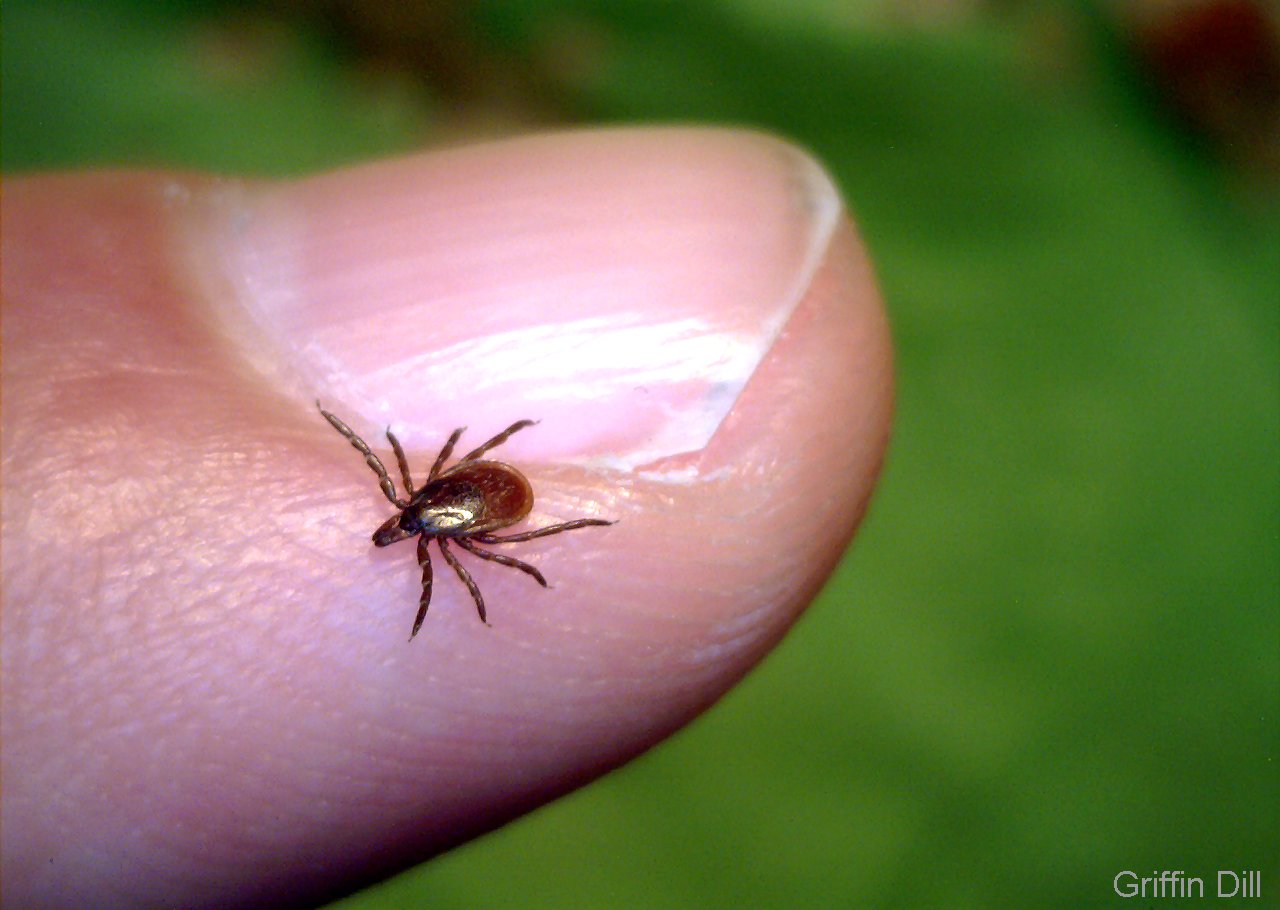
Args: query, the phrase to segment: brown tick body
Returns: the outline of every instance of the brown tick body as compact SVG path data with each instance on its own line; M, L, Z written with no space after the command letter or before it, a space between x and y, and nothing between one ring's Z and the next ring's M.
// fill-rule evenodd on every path
M545 588L547 582L537 568L514 558L478 548L477 543L489 545L525 541L583 527L611 525L612 520L580 519L514 535L496 536L490 532L518 523L530 513L534 499L530 482L515 467L499 462L480 459L482 455L506 441L513 434L536 421L521 420L461 458L452 468L443 469L465 427L454 430L436 460L423 487L415 489L403 448L389 427L386 434L396 457L408 499L398 498L393 481L379 458L346 424L317 403L323 417L360 452L379 479L380 487L387 499L401 511L377 528L371 540L380 548L417 535L417 554L422 573L422 592L410 639L417 635L425 619L432 593L433 575L427 543L436 539L442 555L471 593L482 622L487 623L484 600L473 578L447 546L448 540L480 558L524 571Z

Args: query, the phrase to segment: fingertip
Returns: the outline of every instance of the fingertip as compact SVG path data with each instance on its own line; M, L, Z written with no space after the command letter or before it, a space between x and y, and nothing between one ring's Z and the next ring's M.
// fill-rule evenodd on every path
M137 237L132 221L78 214L70 256L59 246L75 183L44 207L28 187L24 209L44 220L5 284L36 284L45 296L9 295L27 306L23 377L50 375L34 351L70 353L75 375L109 377L63 399L80 409L60 418L74 433L50 434L46 399L35 392L5 418L56 453L54 473L93 460L96 509L24 507L32 528L23 579L6 578L6 633L42 657L15 673L29 697L23 732L56 748L32 748L21 781L39 849L57 850L63 880L101 884L96 856L111 854L136 895L158 882L180 894L241 895L289 886L295 898L363 879L372 862L413 861L469 838L638 754L707 707L775 644L834 567L866 506L884 450L893 395L887 330L870 271L829 179L804 154L772 139L716 130L563 136L371 167L292 185L245 191L211 183L230 215L191 248L224 270L209 305L235 301L227 334L268 381L254 383L200 325L156 332L183 282L103 253L102 237ZM596 515L609 533L556 536L527 544L559 582L545 597L502 568L480 568L497 620L477 635L468 591L454 578L401 649L399 635L416 608L421 582L406 551L372 548L365 534L387 515L365 465L280 426L277 409L244 405L285 399L291 380L302 413L309 398L334 426L315 389L376 427L383 412L406 424L409 446L438 447L438 428L474 420L491 431L525 412L543 415L549 431L520 437L509 451L537 489L536 519L552 522ZM42 777L88 820L71 840L34 797ZM36 445L16 458L17 491L45 488ZM101 623L38 607L50 602L99 604ZM102 572L54 572L88 547ZM129 376L84 367L86 357L131 364ZM268 819L253 845L241 838L244 817ZM91 386L110 391L123 420L97 406ZM136 832L135 849L116 851L120 824ZM170 246L157 242L148 255L169 267ZM155 375L164 376L165 409L156 408ZM136 744L161 744L138 763ZM231 844L209 861L205 844ZM53 634L61 648L35 647Z
M601 510L616 524L620 513L627 521L589 544L613 554L609 568L593 575L636 612L636 617L614 618L639 635L661 640L661 652L715 655L704 667L711 690L737 679L775 643L816 594L845 551L869 503L888 443L893 397L892 360L888 326L871 269L851 224L844 220L792 316L716 432L703 449L651 462L629 477L619 496L602 498Z

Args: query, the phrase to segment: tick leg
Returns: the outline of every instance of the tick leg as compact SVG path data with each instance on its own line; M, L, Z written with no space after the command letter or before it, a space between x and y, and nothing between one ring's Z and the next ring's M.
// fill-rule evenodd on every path
M409 507L409 502L397 498L394 485L383 464L364 441L340 419L323 408L317 400L317 406L323 417L365 457L366 462L379 478L379 485L387 499L402 510Z
M458 440L466 428L460 427L453 432L438 456L430 472L428 479L428 483L437 477L452 451Z
M444 538L437 538L441 552L445 559L458 575L470 592L476 605L481 621L487 625L486 612L483 598L476 584L471 576L450 551Z
M431 598L433 582L433 572L428 549L429 538L424 535L419 537L417 549L417 556L419 565L422 569L422 585L419 608L413 627L410 640L417 635L426 617Z
M544 577L538 569L524 562L514 558L483 550L477 547L466 538L455 538L455 542L464 549L482 559L496 562L502 565L518 569L534 578L544 588L548 586Z
M484 544L510 543L526 541L575 529L590 526L607 526L616 523L612 521L597 519L579 519L527 532L506 536L484 535L474 535L472 539Z
M387 437L393 448L399 468L405 487L406 497L412 498L415 492L406 456L400 442L388 426L386 433Z
M461 458L459 462L467 462L477 459L486 452L500 445L518 431L529 426L534 425L537 421L527 419L518 421L476 449Z

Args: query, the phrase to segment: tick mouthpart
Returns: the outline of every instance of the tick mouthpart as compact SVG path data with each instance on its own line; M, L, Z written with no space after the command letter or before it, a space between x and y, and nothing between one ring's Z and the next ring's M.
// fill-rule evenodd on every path
M376 547L385 547L400 541L414 536L420 532L404 528L401 523L405 513L401 513L390 518L376 530L372 536L372 541Z

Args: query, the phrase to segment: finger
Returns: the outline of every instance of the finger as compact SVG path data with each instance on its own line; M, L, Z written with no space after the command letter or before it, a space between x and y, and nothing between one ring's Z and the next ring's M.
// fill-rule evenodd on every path
M4 895L85 900L97 906L298 904L343 892L496 826L640 753L709 706L781 637L833 568L866 505L885 443L890 407L888 335L866 263L829 182L808 158L775 140L742 133L684 130L566 134L407 159L278 186L150 175L37 178L6 185L4 236ZM524 417L542 421L489 453L526 472L537 496L533 514L513 532L588 516L618 521L508 547L555 580L547 591L501 565L473 565L494 627L483 627L457 578L439 579L422 633L405 643L421 587L410 546L373 549L368 534L391 514L366 466L313 408L315 396L368 440L391 421L412 462L427 465L450 428L470 424L480 438Z

